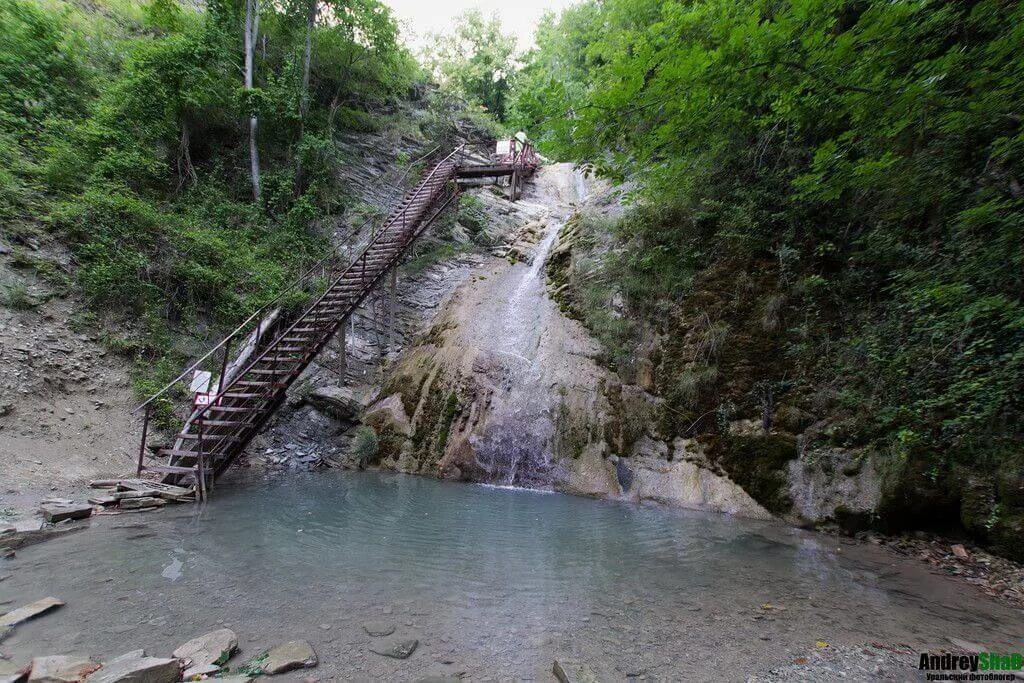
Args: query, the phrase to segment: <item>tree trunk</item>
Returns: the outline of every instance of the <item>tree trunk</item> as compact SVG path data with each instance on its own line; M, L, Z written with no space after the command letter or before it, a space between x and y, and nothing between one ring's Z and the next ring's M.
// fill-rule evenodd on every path
M245 66L244 71L245 91L253 91L255 49L258 35L259 19L257 0L246 0L245 35ZM260 168L257 141L258 120L255 114L251 114L249 121L249 132L251 175L254 199L260 199Z
M311 63L312 41L312 36L314 27L319 11L319 0L309 0L309 6L307 16L306 30L304 51L302 85L300 104L300 120L304 120L309 108L309 94Z
M311 66L312 36L315 23L319 10L319 0L309 0L307 17L303 64L302 86L300 94L299 113L299 137L300 143L304 135L304 123L308 112L310 96L309 91ZM297 157L296 168L295 195L299 195L305 190L304 173L301 154Z

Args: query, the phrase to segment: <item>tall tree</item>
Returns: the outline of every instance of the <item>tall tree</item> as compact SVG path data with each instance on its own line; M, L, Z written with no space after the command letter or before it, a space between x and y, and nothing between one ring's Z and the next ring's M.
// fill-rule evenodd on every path
M484 107L499 121L505 120L510 77L515 67L516 40L513 35L503 33L500 20L494 14L488 19L476 8L467 11L458 18L454 31L444 34L430 34L431 46L424 52L424 62L442 84Z
M246 9L244 27L244 48L245 52L244 77L245 89L248 93L252 93L254 86L255 50L259 28L259 13L258 0L246 0ZM249 122L249 138L251 177L254 199L260 199L260 166L257 142L258 120L255 110L251 108ZM248 106L254 106L251 101Z

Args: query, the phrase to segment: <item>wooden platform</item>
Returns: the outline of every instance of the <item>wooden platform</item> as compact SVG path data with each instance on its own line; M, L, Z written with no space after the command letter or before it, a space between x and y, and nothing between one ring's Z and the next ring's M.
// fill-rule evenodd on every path
M515 165L511 164L495 164L493 165L468 165L458 167L456 172L457 178L473 179L477 178L510 176L517 170Z

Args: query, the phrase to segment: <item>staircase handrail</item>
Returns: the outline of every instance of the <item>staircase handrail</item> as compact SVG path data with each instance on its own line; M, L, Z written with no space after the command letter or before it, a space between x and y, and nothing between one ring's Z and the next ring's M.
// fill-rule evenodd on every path
M223 338L204 355L189 366L180 374L136 407L131 413L135 413L149 405L194 371L232 340L248 325L254 320L260 318L287 295L299 288L316 271L321 268L330 260L340 255L333 250L328 254L316 262L279 292L275 297L258 308L247 318ZM392 199L411 172L414 166L439 150L441 145L435 145L430 151L410 163L407 169L394 185L391 197ZM369 216L352 234L358 234L371 222L380 219ZM374 243L375 237L369 244Z
M273 349L274 344L272 343L257 353L245 368L240 371L224 386L219 386L216 395L204 406L195 413L191 419L194 421L200 419L209 410L219 404L223 396L243 377ZM421 179L402 212L403 220L408 208L425 188L440 168L463 149L461 145L436 164L427 177ZM341 271L338 278L328 286L328 290L357 263L364 258L369 251L386 232L383 228L371 240L358 257L351 261L347 267ZM292 322L287 329L280 333L277 338L279 339L290 334L294 328L302 322L316 304L315 300L312 305ZM393 220L388 220L387 225L392 225L397 221L397 217Z

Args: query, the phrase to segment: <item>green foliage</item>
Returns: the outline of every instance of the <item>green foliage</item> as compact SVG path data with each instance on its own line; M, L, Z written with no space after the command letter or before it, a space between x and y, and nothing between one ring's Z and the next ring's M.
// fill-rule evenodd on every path
M350 446L350 454L362 468L372 462L373 462L380 448L379 439L373 428L363 425L355 428L352 440Z
M943 471L956 463L990 469L1021 447L1024 416L1024 249L1024 137L1020 107L1024 92L1024 5L991 0L969 3L935 0L913 3L837 0L786 2L711 0L664 3L657 0L590 0L545 21L514 85L510 119L530 132L549 156L591 163L609 177L637 181L636 206L615 231L617 243L600 271L618 284L629 310L668 338L660 385L676 392L680 409L689 401L755 412L757 386L785 378L802 411L845 425L833 437L844 445L872 445L890 454L912 433L925 471ZM695 332L704 319L733 329L720 360L707 364L695 356ZM706 402L701 366L716 368L723 389Z
M486 224L487 217L483 207L483 203L476 195L465 193L460 196L457 221L467 229L471 234L475 235L483 230Z
M39 304L34 300L27 286L22 282L16 282L4 287L0 292L0 305L16 310L30 310Z
M479 9L473 8L465 12L458 18L454 31L430 36L430 46L424 55L427 66L441 83L459 95L483 107L498 121L505 121L510 78L514 69L515 36L503 33L500 19L496 15L486 19Z
M1024 133L1020 108L1024 95L1024 4L1003 2L803 0L778 3L765 0L589 0L546 19L513 87L510 122L529 131L549 157L586 163L613 179L635 183L634 207L614 227L587 225L573 245L570 267L555 279L559 301L597 333L619 365L636 353L648 354L677 430L721 443L721 464L769 509L785 510L780 473L792 447L766 454L722 434L736 418L775 418L777 430L804 430L811 441L879 453L884 482L878 522L889 526L960 523L979 540L1019 558L1024 511L999 478L1019 471L1024 425L1024 189ZM661 339L653 353L642 344Z
M308 92L304 87L303 70L308 6L304 1L261 6L261 49L256 56L256 88L243 94L240 71L241 2L214 0L199 10L172 0L147 0L143 3L103 0L96 6L26 0L0 0L0 206L0 217L13 231L38 231L43 217L54 238L69 241L76 261L74 281L93 310L125 325L120 344L140 369L132 383L140 393L155 389L184 359L173 330L200 329L213 338L279 292L308 263L323 256L327 243L314 226L343 211L336 134L351 130L366 130L372 123L370 111L406 94L419 69L398 41L398 28L389 10L376 0L320 0L312 32ZM263 161L263 190L259 204L250 203L247 117L252 112L260 117L259 147ZM47 279L59 283L64 274L46 272ZM7 297L13 304L25 299L15 293Z

